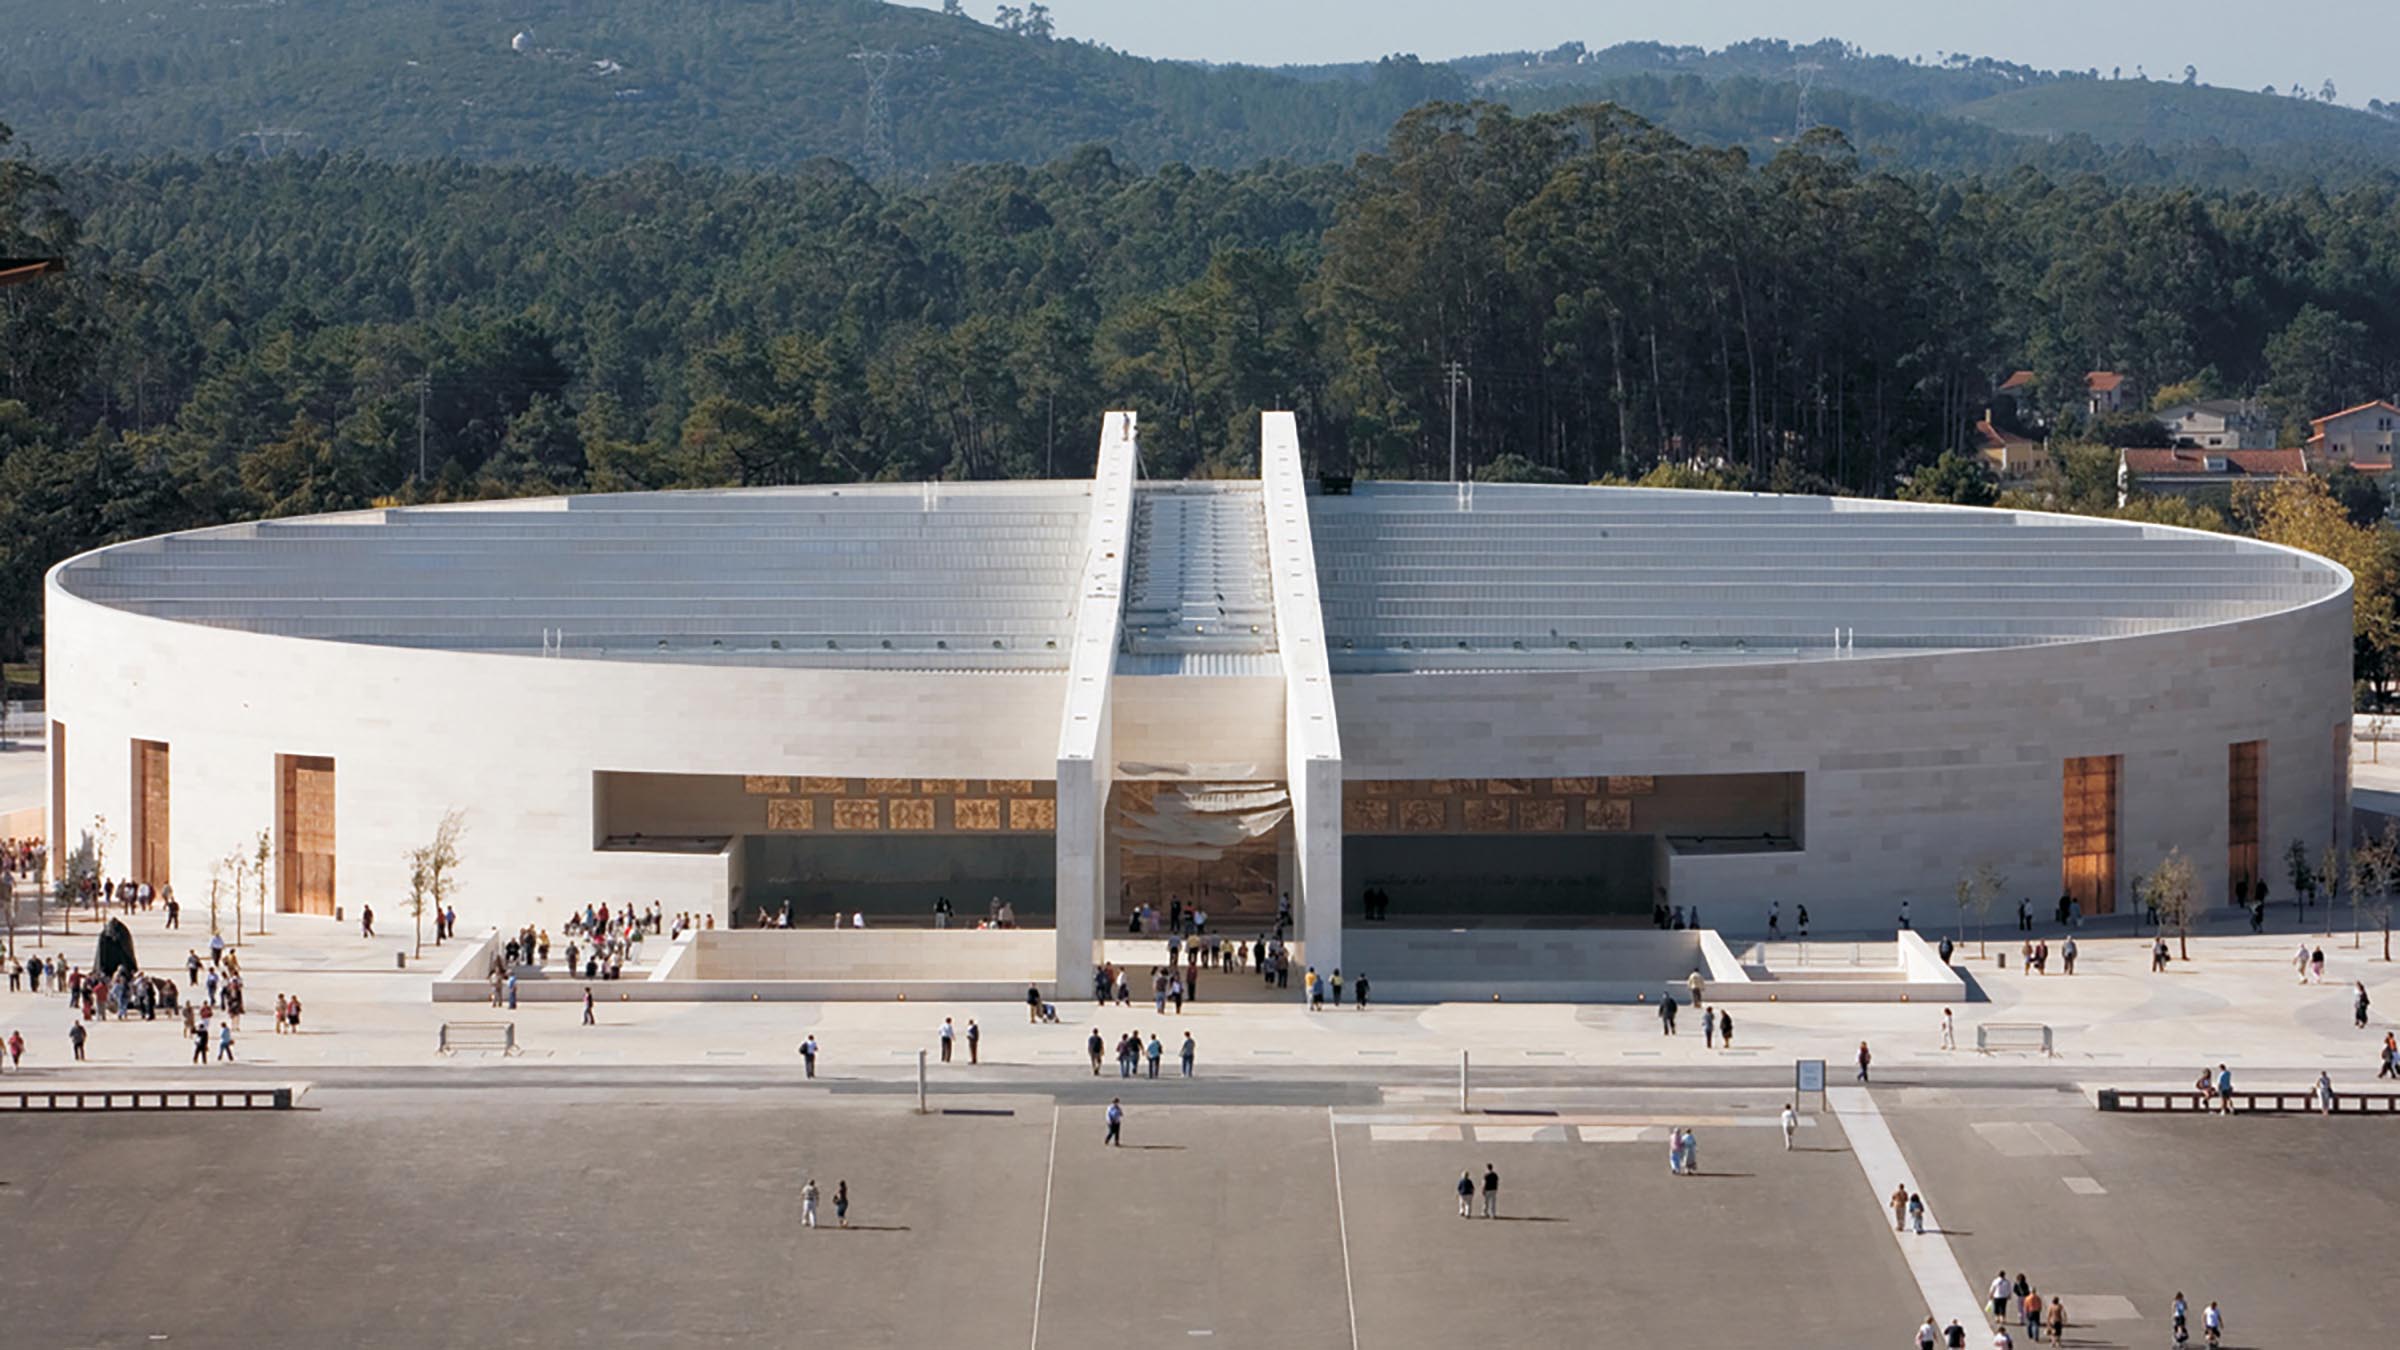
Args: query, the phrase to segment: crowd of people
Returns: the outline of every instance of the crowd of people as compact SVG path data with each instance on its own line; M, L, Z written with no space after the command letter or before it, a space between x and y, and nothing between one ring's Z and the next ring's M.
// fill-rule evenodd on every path
M94 1028L112 1021L180 1022L182 1034L193 1041L193 1063L233 1062L235 1038L246 1010L246 992L239 951L229 949L221 935L212 935L205 959L198 948L187 949L180 983L171 969L163 973L128 964L106 971L88 969L59 955L36 951L5 962L9 991L65 997L70 1013L67 1036L71 1060L85 1061ZM276 995L273 1030L277 1035L299 1033L303 1003L295 993ZM13 1029L5 1041L5 1067L21 1068L25 1044L21 1029Z
M647 934L664 935L667 921L662 907L614 909L603 902L571 913L563 925L563 971L568 977L589 980L619 980L626 965L639 963L642 943ZM519 976L527 972L547 972L554 948L548 928L528 924L509 937L492 955L487 972L493 1006L516 1007ZM677 915L674 930L677 937L691 925L689 915Z
M18 879L38 877L42 875L47 857L47 846L43 838L38 836L0 838L0 876Z

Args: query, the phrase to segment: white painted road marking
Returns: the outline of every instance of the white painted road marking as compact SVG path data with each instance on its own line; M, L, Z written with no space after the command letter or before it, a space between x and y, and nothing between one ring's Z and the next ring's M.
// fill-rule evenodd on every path
M2086 1176L2066 1176L2061 1179L2069 1190L2079 1195L2093 1196L2107 1194L2106 1189L2096 1179Z
M1344 1268L1346 1304L1349 1322L1351 1350L1359 1350L1354 1287L1347 1241L1346 1206L1343 1195L1339 1156L1339 1137L1333 1113L1329 1107L1328 1114L1329 1141L1332 1151L1338 1227Z
M1948 1242L1940 1233L1935 1200L1926 1200L1926 1234L1893 1233L1928 1310L1940 1325L1954 1319L1969 1328L1988 1327L1984 1305L1968 1282ZM1880 1225L1889 1218L1888 1197L1894 1189L1912 1182L1907 1163L1867 1089L1836 1086L1827 1090L1828 1104L1846 1129Z
M1056 1146L1060 1119L1060 1108L1054 1105L1052 1134L1050 1144L1048 1169L1046 1173L1043 1212L1037 1261L1037 1275L1033 1311L1030 1347L1038 1348L1042 1288L1046 1265L1047 1232L1050 1219L1052 1192L1055 1175Z

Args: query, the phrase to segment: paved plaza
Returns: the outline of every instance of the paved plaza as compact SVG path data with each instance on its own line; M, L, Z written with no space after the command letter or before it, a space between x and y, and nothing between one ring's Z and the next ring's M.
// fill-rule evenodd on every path
M1516 1084L1467 1119L1430 1083L1334 1085L1344 1105L1244 1104L1245 1085L1128 1084L1125 1147L1105 1147L1098 1092L945 1095L923 1116L907 1092L757 1083L741 1089L666 1081L587 1088L323 1087L290 1114L24 1117L0 1123L0 1201L20 1238L0 1272L10 1345L757 1344L762 1337L857 1346L1092 1347L1210 1344L1391 1347L1630 1344L1900 1345L1926 1312L1921 1270L1977 1291L2002 1267L2067 1300L2080 1347L2166 1345L2171 1295L2223 1302L2241 1346L2386 1344L2386 1318L2369 1272L2397 1234L2388 1120L2099 1116L2069 1087L1886 1087L1860 1096L1896 1141L1939 1231L1895 1236L1848 1127L1856 1102L1809 1114L1789 1153L1774 1122L1784 1094L1745 1087ZM1503 1177L1499 1222L1455 1217L1455 1178L1491 1164ZM1702 1138L1702 1176L1670 1176L1662 1135L1686 1123ZM802 1227L800 1189L813 1176L823 1192L816 1232ZM831 1194L848 1182L852 1230L835 1229Z
M2187 1084L2199 1063L2233 1063L2241 1087L2302 1086L2322 1067L2362 1090L2400 991L2374 940L2326 939L2326 984L2298 983L2288 911L2273 932L2195 938L2191 962L2151 975L2143 937L2090 937L2074 978L1969 961L1976 999L1955 1009L1962 1046L1982 1021L2040 1021L2054 1028L2058 1057L1941 1050L1936 1007L1741 1005L1733 1050L1662 1034L1650 1007L1454 1004L1311 1013L1292 1003L1199 1001L1175 1015L1068 1004L1061 1025L1032 1027L1016 1005L610 1004L588 1029L571 1003L503 1011L424 1002L431 961L400 971L393 940L292 916L242 947L254 1009L289 991L307 1000L306 1033L278 1037L254 1014L231 1066L195 1067L173 1023L96 1023L87 1064L67 1063L65 1001L23 992L0 997L0 1027L28 1034L27 1064L0 1087L302 1081L298 1112L0 1115L0 1206L17 1241L0 1271L9 1345L515 1345L747 1343L792 1332L840 1346L1095 1347L1214 1344L1430 1348L1463 1343L1901 1345L1929 1310L1990 1342L1978 1310L1993 1270L2021 1270L2070 1309L2074 1346L2165 1346L2172 1295L2225 1304L2237 1346L2379 1344L2389 1340L2372 1272L2400 1232L2393 1118L2127 1116L2092 1109L2100 1086ZM1082 1042L1156 1030L1169 1047L1159 1080L1091 1074ZM944 1016L983 1027L982 1064L931 1065L927 1114L916 1111L916 1058ZM524 1055L436 1055L442 1017L513 1019ZM1826 1099L1805 1099L1794 1150L1785 1151L1777 1121L1799 1058L1831 1061ZM1493 1166L1503 1178L1499 1222L1455 1217L1457 1175ZM1933 1233L1893 1235L1884 1197L1903 1180L1926 1198ZM1698 1132L1703 1174L1671 1176L1665 1136L1677 1124ZM138 915L135 935L154 966L196 943ZM1876 1046L1875 1083L1859 1090L1848 1059L1860 1038ZM802 1228L800 1190L812 1176L823 1191L818 1232ZM1123 1149L1101 1143L1110 1098L1129 1110ZM804 1079L794 1049L809 1034L825 1048L818 1080ZM2372 1026L2350 1025L2350 980L2374 993ZM1173 1052L1187 1029L1200 1047L1194 1078L1182 1079ZM836 1183L850 1184L852 1232L832 1227ZM1458 1103L1460 1053L1473 1061L1470 1110ZM83 957L90 936L43 944Z

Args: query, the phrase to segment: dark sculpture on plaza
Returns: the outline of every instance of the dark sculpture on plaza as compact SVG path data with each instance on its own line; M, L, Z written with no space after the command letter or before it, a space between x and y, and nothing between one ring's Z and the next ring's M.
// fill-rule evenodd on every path
M120 968L130 975L140 971L131 934L121 919L110 919L103 929L97 941L92 969L95 974L103 978L112 978Z

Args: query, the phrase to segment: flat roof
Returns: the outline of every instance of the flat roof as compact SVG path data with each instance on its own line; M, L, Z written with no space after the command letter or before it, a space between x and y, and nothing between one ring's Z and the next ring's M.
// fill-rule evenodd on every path
M2026 646L2196 627L2296 607L2332 594L2343 584L2339 570L2307 556L2242 539L2091 518L1850 499L1601 487L1360 483L1350 494L1312 497L1310 506L1332 668L1337 672L1672 666Z
M119 545L68 562L58 579L70 593L120 609L187 622L286 636L423 648L670 662L956 669L1063 669L1091 499L1088 482L823 487L606 495L395 509L230 526Z
M1368 483L1305 500L1328 663L1333 674L1695 665L2029 646L2198 627L2298 607L2338 592L2343 574L2324 560L2244 539L2118 521L1865 500L1596 487ZM83 599L159 618L275 635L418 648L617 660L941 670L1065 670L1092 511L1092 484L1081 480L641 493L389 509L228 526L115 545L62 564L57 583ZM1289 658L1260 484L1142 483L1135 491L1114 664L1121 674L1278 675Z

